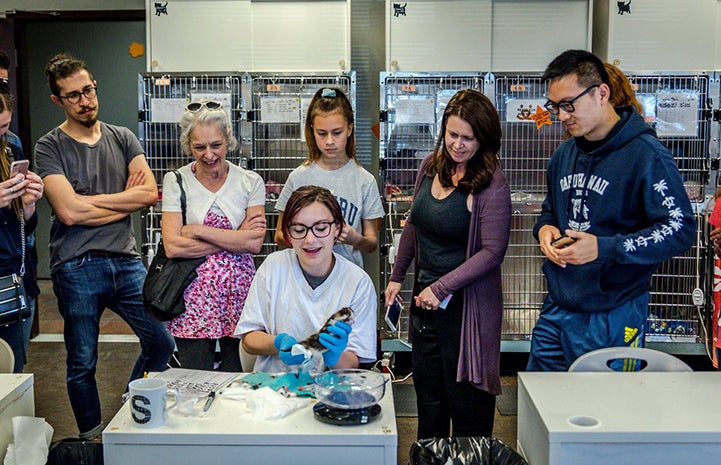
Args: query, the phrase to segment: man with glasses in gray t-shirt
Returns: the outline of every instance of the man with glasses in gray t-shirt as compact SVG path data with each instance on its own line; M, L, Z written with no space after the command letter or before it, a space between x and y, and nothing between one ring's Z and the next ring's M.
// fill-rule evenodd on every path
M117 313L128 323L140 340L141 352L131 373L130 380L142 377L145 372L164 370L174 348L174 341L163 325L152 317L143 306L142 291L146 271L137 251L130 214L157 201L157 186L139 141L128 129L100 122L97 118L98 107L97 84L83 62L67 55L57 55L47 64L46 73L52 93L51 99L65 111L66 120L39 139L34 150L37 169L45 184L45 192L53 210L50 245L52 282L61 314L64 320L64 334L67 353L67 388L81 439L90 440L100 435L104 427L95 375L100 318L106 306Z

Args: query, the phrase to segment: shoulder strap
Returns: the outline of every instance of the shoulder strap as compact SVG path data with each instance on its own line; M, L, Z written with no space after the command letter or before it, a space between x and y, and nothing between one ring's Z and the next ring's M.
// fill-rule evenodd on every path
M186 213L186 196L185 191L183 186L181 174L176 169L172 172L175 174L180 191L180 201L182 214L183 224L184 226L187 222Z

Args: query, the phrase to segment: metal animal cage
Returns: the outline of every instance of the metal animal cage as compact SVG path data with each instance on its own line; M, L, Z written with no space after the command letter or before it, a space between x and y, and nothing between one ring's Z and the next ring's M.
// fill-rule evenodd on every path
M204 98L221 102L230 119L235 135L239 134L241 115L244 111L241 98L240 75L234 74L171 74L147 73L138 75L139 139L145 150L146 157L159 188L159 196L162 200L162 181L165 174L190 162L192 158L182 153L179 141L180 132L178 124L187 104ZM157 206L146 209L142 212L143 236L142 251L150 262L160 237L160 201ZM243 166L240 143L237 149L227 154L227 161Z
M415 177L422 159L434 150L444 109L452 96L461 89L483 90L483 76L479 73L389 73L381 72L380 77L380 111L380 156L379 162L382 192L388 207L384 227L385 232L380 281L381 289L385 289L391 273L401 229L409 210ZM412 295L413 273L409 270L401 291L404 308L396 337L401 340L408 340L409 306ZM381 331L385 337L392 336L388 331ZM381 328L386 329L381 314Z
M719 99L718 79L715 74L699 73L675 73L671 74L629 74L629 78L644 109L644 118L656 129L658 137L670 150L676 161L682 176L687 194L695 208L697 224L697 239L690 250L661 264L653 278L646 339L650 341L673 342L701 342L702 335L700 325L703 318L698 309L703 305L702 295L711 296L711 277L706 267L708 253L713 253L707 246L705 238L706 221L702 213L707 194L706 188L709 184L709 162L711 154L712 124L711 104Z
M486 95L493 100L500 117L503 137L499 156L512 193L513 214L508 248L502 266L502 276L504 295L504 309L502 334L505 339L528 339L534 326L547 290L541 268L545 259L532 235L532 230L538 218L546 192L545 170L552 153L565 139L564 129L557 121L547 124L535 119L538 108L542 108L546 101L546 85L542 83L540 74L487 74L485 80Z
M503 338L507 340L529 339L547 290L541 267L545 259L531 233L546 193L546 167L553 152L567 137L563 128L556 120L537 119L536 112L546 101L546 87L539 74L515 74L505 73L458 76L418 73L393 74L381 73L381 123L380 162L382 187L388 206L385 228L385 258L381 271L381 286L386 287L394 259L393 251L409 208L416 171L422 158L434 148L445 102L460 88L473 88L483 91L495 104L501 120L503 135L500 159L512 191L513 213L509 246L502 268L504 295ZM689 196L697 214L697 241L688 252L662 263L653 278L647 333L648 341L700 342L699 294L710 293L710 277L706 266L708 254L705 239L705 222L701 212L706 198L710 155L718 156L718 146L713 143L711 101L719 101L718 79L715 74L630 75L640 101L645 105L647 121L656 128L659 137L669 148L678 164ZM401 292L406 307L412 296L412 277L409 272ZM400 336L407 338L407 311Z
M546 292L546 283L541 268L544 258L531 234L546 192L545 171L550 155L566 137L561 125L554 118L549 126L536 124L531 114L546 101L545 88L538 76L499 75L486 77L486 94L493 97L502 121L504 138L500 155L505 173L511 186L514 209L509 247L503 265L504 307L503 337L507 339L524 339L529 338ZM677 75L629 75L630 79L636 88L637 96L643 105L647 122L656 128L660 140L668 146L680 169L688 195L696 211L701 211L708 179L710 112L706 111L708 104L709 76L705 74ZM699 333L698 294L708 287L708 277L704 267L706 252L702 217L697 215L697 241L690 250L661 264L653 276L647 327L649 341L699 342Z
M275 202L282 189L289 174L309 156L305 139L304 128L307 110L313 96L318 89L325 87L337 87L344 91L355 110L355 71L337 74L299 73L252 73L243 76L243 95L249 106L247 116L241 124L241 132L244 150L248 155L248 167L261 175L266 185L266 204L267 232L261 252L256 257L256 264L260 263L266 256L277 249L274 238L279 213L275 212Z

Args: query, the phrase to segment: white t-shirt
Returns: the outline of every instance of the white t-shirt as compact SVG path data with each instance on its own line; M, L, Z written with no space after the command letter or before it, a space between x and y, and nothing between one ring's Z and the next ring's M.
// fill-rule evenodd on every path
M371 174L353 160L349 160L344 166L335 170L326 170L314 163L300 166L291 172L276 202L276 210L284 211L290 195L299 187L310 185L314 185L326 188L336 197L341 207L345 222L357 231L362 234L362 221L381 218L385 215L376 180ZM363 268L363 257L360 251L347 244L336 244L333 250Z
M242 314L235 331L238 336L256 330L263 331L274 336L285 332L300 341L317 332L332 314L344 307L350 307L353 311L353 322L347 349L356 354L361 362L366 363L376 361L377 295L371 279L362 269L337 254L334 267L327 279L316 289L311 288L303 274L294 249L284 249L270 254L258 269L249 291ZM289 371L290 367L284 363L276 356L257 356L254 370L273 373Z
M218 213L228 218L233 229L237 229L245 218L247 207L265 205L265 186L263 180L257 173L243 169L229 162L229 170L227 179L221 188L216 192L212 192L203 186L191 170L192 163L179 168L186 196L186 208L187 224L202 224L208 211L212 209ZM181 212L180 199L180 192L175 174L171 171L164 175L162 197L162 212Z

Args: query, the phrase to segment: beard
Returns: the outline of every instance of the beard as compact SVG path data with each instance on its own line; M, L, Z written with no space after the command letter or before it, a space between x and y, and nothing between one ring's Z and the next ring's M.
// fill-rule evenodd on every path
M97 115L97 107L86 107L80 111L92 110L89 112L84 114L78 115L75 119L78 123L87 128L91 128L96 124L98 120Z
M79 120L79 123L87 128L90 128L94 126L97 122L98 121L97 116L96 116L91 117L91 118L83 120Z

